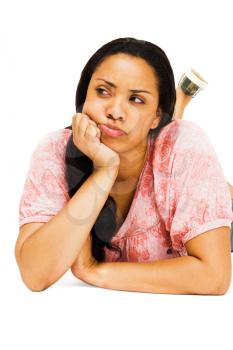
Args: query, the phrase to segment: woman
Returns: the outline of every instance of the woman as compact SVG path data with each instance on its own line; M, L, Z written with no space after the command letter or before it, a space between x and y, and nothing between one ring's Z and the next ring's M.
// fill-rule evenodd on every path
M72 119L72 126L51 133L42 138L32 156L30 167L20 203L20 231L15 250L16 259L24 282L32 291L41 291L53 284L70 268L75 276L90 284L111 289L158 293L193 294L224 294L229 287L231 271L230 226L233 216L230 206L230 194L215 152L206 134L194 123L172 119L176 100L176 93L173 72L168 59L163 50L152 43L132 38L119 38L104 45L90 58L82 72L76 94L76 113Z

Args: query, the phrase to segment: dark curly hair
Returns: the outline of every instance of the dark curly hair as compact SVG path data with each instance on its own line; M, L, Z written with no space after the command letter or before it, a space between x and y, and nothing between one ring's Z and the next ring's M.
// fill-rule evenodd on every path
M174 76L170 63L164 51L156 45L150 42L129 37L112 40L101 47L90 58L83 69L81 75L77 88L75 101L76 111L82 113L82 107L85 101L89 83L94 72L101 63L109 56L120 53L124 53L136 57L144 59L153 69L158 82L159 96L159 106L162 112L159 124L155 129L150 129L149 133L157 136L160 130L172 120L176 99L176 94ZM100 212L96 221L91 230L92 240L92 254L96 260L100 262L105 260L105 256L104 245L109 249L118 251L121 258L122 254L120 247L109 243L116 232L116 203L113 198L109 196ZM93 172L93 164L92 160L79 150L73 143L73 135L71 134L67 144L65 158L65 174L68 187L68 193L71 198ZM72 130L72 125L65 128Z

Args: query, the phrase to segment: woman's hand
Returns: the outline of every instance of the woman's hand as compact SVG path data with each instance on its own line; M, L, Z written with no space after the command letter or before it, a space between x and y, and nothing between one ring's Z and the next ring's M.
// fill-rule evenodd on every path
M84 243L82 248L77 258L71 267L71 270L75 277L76 277L83 281L91 284L95 284L96 279L97 275L97 270L98 262L92 255L92 237L90 233Z
M110 148L101 142L101 132L96 123L87 115L83 113L78 113L73 116L72 120L72 124L73 142L75 146L90 158L93 162L94 168L96 169L104 167L105 168L119 168L120 163L120 159L118 154Z

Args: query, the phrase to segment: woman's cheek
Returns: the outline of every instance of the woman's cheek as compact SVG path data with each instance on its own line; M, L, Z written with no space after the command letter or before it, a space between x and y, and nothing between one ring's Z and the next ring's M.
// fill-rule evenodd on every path
M94 101L85 101L83 106L82 113L87 114L91 119L97 123L101 123L104 117L104 109L103 104L100 103L102 102Z

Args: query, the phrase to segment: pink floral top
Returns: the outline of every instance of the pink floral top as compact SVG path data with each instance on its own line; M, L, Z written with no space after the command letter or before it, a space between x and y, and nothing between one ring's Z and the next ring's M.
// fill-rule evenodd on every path
M206 133L198 126L191 121L175 119L163 128L155 140L153 136L148 137L148 146L144 166L139 179L133 201L125 221L110 242L120 246L123 254L119 260L119 252L112 251L105 247L106 261L120 261L147 262L187 255L185 243L191 239L209 230L223 226L231 227L233 216L230 192L219 161L215 151ZM39 142L32 155L30 164L19 205L19 226L31 222L46 222L59 212L69 199L67 185L65 179L65 167L64 160L67 141L72 132L70 129L59 129L44 136Z

